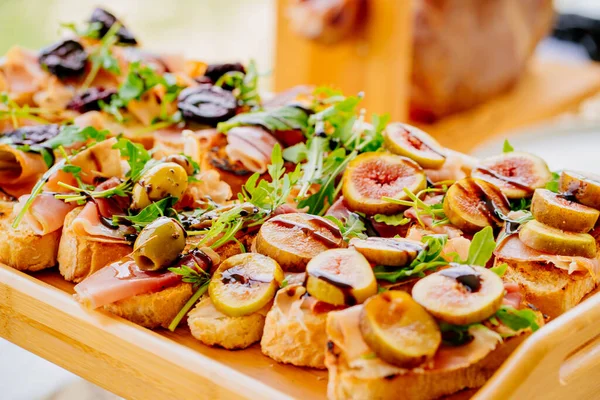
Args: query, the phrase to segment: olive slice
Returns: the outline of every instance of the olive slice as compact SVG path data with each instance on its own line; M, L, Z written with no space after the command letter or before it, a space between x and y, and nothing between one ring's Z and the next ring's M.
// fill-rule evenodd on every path
M167 217L160 217L142 229L135 242L132 255L139 269L146 271L155 271L166 267L175 262L184 249L186 244L186 235L182 226L174 219Z
M170 196L180 199L187 188L188 184L188 176L185 169L179 164L172 162L164 162L151 167L140 179L134 186L132 192L132 209L141 209L149 205L151 202L160 200Z
M573 256L578 256L592 258L596 256L596 243L594 237L586 233L578 233L568 232L549 226L534 220L525 224L519 231L519 239L526 245L541 252L558 255Z
M552 227L568 231L585 233L590 231L595 225L600 215L600 211L569 200L567 196L557 194L545 189L536 189L531 204L531 212L536 220Z
M392 153L407 157L415 161L424 168L437 169L441 168L446 159L442 146L438 142L425 132L411 125L400 123L392 123L387 126L383 134L386 148Z
M571 197L578 202L584 205L600 210L600 176L592 174L570 171L563 171L560 176L559 185L561 192L570 198Z
M185 120L216 127L219 122L223 122L235 116L237 105L235 96L230 92L219 87L208 84L203 84L186 88L178 95L178 108Z
M388 153L363 153L350 162L343 175L342 191L345 200L350 209L371 215L378 214L395 214L405 209L405 206L382 200L382 197L389 197L397 199L408 199L403 189L407 188L415 194L426 187L426 175L420 166L408 158Z
M453 184L447 192L443 202L443 209L450 222L463 230L473 232L478 231L487 226L501 226L503 222L498 214L507 215L510 211L510 207L508 201L501 191L493 185L485 181L471 178L465 178Z
M368 298L377 293L377 284L376 279L369 263L363 255L352 249L336 249L326 251L313 258L306 267L307 277L306 286L309 294L319 300L334 305L353 305L364 302Z
M303 272L311 259L320 253L327 250L346 246L338 227L328 220L322 217L303 213L291 213L280 215L270 219L262 225L257 235L255 243L257 252L271 257L277 261L286 272Z
M434 273L418 281L413 288L412 293L414 300L420 304L430 313L437 318L448 323L458 325L466 325L482 321L490 317L498 310L502 303L504 295L504 286L500 277L488 269L476 266L454 265L449 268Z
M360 329L363 337L368 346L382 359L397 366L406 368L418 366L434 356L441 342L441 332L436 322L421 305L414 301L408 293L401 291L388 291L370 298L366 301L360 316Z
M394 266L399 267L405 266L411 263L425 247L423 243L407 239L399 238L368 237L367 239L354 238L349 241L351 246L366 257L369 262L378 265Z
M518 199L532 196L535 189L544 187L547 182L551 180L552 175L545 161L539 157L528 153L520 152L510 152L485 159L478 164L471 173L472 177L487 181L498 187L509 199Z
M245 253L232 256L223 261L214 273L207 290L216 309L229 316L238 317L251 314L263 308L273 299L275 294L284 278L284 274L277 262L270 258L256 253Z

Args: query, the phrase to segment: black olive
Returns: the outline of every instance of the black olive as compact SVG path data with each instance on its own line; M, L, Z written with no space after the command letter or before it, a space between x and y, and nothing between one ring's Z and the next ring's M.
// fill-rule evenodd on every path
M101 38L104 36L116 22L120 22L121 26L116 35L118 39L119 43L124 44L136 45L137 41L133 35L114 15L107 11L101 8L96 8L93 12L90 19L91 24L96 22L101 24L99 32Z
M74 96L67 106L68 109L83 113L91 111L99 111L100 107L99 100L109 104L111 96L116 95L116 90L112 89L106 89L99 87L93 87L82 93Z
M226 121L235 115L236 111L236 100L232 93L221 88L207 84L197 86L184 89L180 94L178 100L178 108L181 112L184 119L212 126L216 126L220 122Z
M226 73L235 71L245 73L245 67L240 63L226 63L224 64L212 64L208 65L204 76L209 78L213 83L216 83L220 77Z
M78 76L84 73L87 60L87 54L81 44L74 40L66 40L57 43L42 50L38 59L41 66L59 78L64 78Z
M47 124L49 125L26 126L5 134L3 138L9 139L11 144L20 145L35 145L43 143L57 136L60 132L60 126L56 124Z

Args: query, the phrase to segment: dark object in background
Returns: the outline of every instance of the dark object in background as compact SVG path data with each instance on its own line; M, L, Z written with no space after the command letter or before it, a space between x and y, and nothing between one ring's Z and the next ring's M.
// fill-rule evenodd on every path
M59 134L61 127L57 124L50 124L46 125L28 126L14 130L3 135L3 139L8 140L11 144L18 145L35 145L43 143L53 138Z
M220 122L226 121L235 115L237 106L237 101L232 93L219 87L207 84L187 88L183 90L178 97L178 108L181 112L183 117L186 121L192 121L211 126L215 126Z
M558 18L552 34L555 38L576 43L582 45L586 50L593 61L600 61L600 20L574 14L561 14Z
M64 78L78 76L84 72L87 61L87 54L81 44L74 40L69 39L57 43L41 50L38 60L41 66L60 79Z
M209 64L204 75L204 76L209 78L212 82L212 83L216 83L220 77L226 73L235 71L239 72L244 73L246 72L244 66L240 63L227 63L223 64Z
M99 31L100 37L103 37L107 33L114 23L118 22L122 25L116 36L117 36L121 44L137 45L137 41L133 35L114 15L107 11L101 8L96 8L93 12L90 19L91 23L97 22L101 24L101 27Z
M111 96L116 94L117 91L113 89L106 89L99 87L93 87L82 93L74 96L67 106L68 109L83 113L91 111L99 111L100 107L99 100L109 104Z

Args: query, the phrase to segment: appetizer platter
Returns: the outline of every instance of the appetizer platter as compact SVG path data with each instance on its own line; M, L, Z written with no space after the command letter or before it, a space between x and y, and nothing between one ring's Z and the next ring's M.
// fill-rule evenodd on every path
M568 356L590 369L598 366L595 347L600 329L589 323L598 317L597 295L577 306L596 289L600 263L597 222L600 214L600 178L577 171L550 171L542 158L516 150L506 141L500 155L479 160L443 147L423 130L361 109L362 94L348 95L327 87L301 88L264 101L260 95L255 64L212 64L144 51L135 36L111 12L98 8L84 24L66 24L71 36L36 53L13 47L0 67L0 186L2 193L0 224L5 239L0 244L0 335L127 398L226 398L433 399L450 395L468 396L488 382L486 398L505 398L541 385L525 378L561 373L561 380L577 386L582 376L576 365L562 362ZM544 387L560 392L558 378Z

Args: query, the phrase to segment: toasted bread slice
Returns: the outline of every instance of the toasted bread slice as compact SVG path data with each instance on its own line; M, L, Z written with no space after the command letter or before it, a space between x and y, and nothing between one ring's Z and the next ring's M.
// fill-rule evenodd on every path
M261 349L264 354L279 362L322 369L325 369L325 353L326 337L325 330L327 318L327 313L314 314L310 309L301 308L303 301L302 297L307 290L301 286L288 286L278 291L276 295L273 306L266 317L264 331L261 341Z
M161 326L166 329L181 309L193 294L192 285L188 283L181 283L177 285L170 287L158 292L142 294L118 301L114 303L104 306L105 310L117 315L137 324L151 329Z
M369 357L361 356L361 349L370 350L363 341L359 328L356 310L349 309L339 313L334 311L328 315L327 332L328 340L325 362L329 371L328 399L398 399L427 400L453 394L465 389L481 387L500 365L523 340L530 335L528 330L501 343L498 334L481 332L484 339L476 344L477 338L468 350L470 355L464 353L465 349L460 350L455 363L449 362L447 354L434 363L432 369L419 368L409 369L400 368L378 359L375 353L366 353ZM354 329L348 329L348 320L355 325ZM360 352L352 355L343 349Z
M57 259L59 264L59 271L67 281L79 282L103 267L124 257L132 251L132 247L126 244L97 242L77 235L72 228L72 221L81 213L82 208L76 208L67 214L61 236Z
M508 259L497 258L496 263L506 263L508 267L504 276L507 281L517 283L520 287L526 301L534 305L543 313L550 317L555 318L577 305L582 299L596 287L596 280L588 273L577 272L571 274L567 271L542 262L520 262Z
M19 270L32 272L41 270L52 267L56 265L61 229L44 235L36 235L28 225L26 221L22 221L17 229L12 228L12 223L15 217L13 212L13 208L16 203L2 201L0 204L0 229L4 234L3 240L0 240L0 262Z
M236 317L231 317L221 313L214 306L209 296L205 296L188 315L188 322L192 335L197 339L205 344L212 346L219 346L228 349L243 349L257 342L261 339L265 322L265 317L272 304L269 304L259 311L246 316Z

